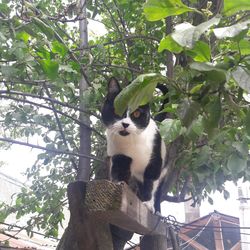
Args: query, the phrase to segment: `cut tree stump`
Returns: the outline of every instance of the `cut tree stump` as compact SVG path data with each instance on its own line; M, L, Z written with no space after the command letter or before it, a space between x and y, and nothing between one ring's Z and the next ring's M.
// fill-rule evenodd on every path
M106 180L97 180L86 183L81 181L70 183L68 187L69 208L71 215L67 234L61 241L57 250L114 250L110 231L107 225L112 224L122 229L144 235L150 235L149 240L152 239L153 243L152 246L163 246L159 248L151 248L151 250L166 250L166 244L163 239L167 240L167 231L168 225L162 222L159 216L151 213L147 208L130 189L125 183L121 183L117 184ZM62 247L67 245L72 247L67 249ZM156 243L157 239L160 239L160 244ZM72 242L75 242L75 248L73 248ZM142 246L142 250L149 249Z

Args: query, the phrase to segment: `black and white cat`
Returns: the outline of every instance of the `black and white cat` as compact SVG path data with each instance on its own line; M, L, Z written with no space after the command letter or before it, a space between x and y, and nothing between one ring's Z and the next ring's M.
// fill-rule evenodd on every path
M152 212L160 211L160 202L158 198L160 191L160 186L162 179L166 173L165 163L166 151L165 145L159 133L156 123L150 116L150 110L149 105L140 106L139 108L131 113L128 109L121 117L114 113L114 98L120 93L121 89L118 82L115 78L111 78L108 84L108 92L102 110L102 121L106 127L107 145L107 153L111 161L111 181L125 181Z

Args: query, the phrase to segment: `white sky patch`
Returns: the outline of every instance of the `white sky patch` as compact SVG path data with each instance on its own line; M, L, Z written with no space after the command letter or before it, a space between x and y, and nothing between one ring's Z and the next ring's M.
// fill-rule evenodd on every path
M99 21L90 20L89 18L88 22L89 26L88 27L89 37L92 38L103 36L108 33L107 32L107 31L104 25L105 24L103 24L98 20Z
M0 166L0 171L5 174L21 181L21 182L25 182L27 179L25 175L24 174L27 168L30 168L35 162L37 158L37 154L41 153L41 150L33 149L24 146L18 145L12 145L10 149L6 150L0 150L0 160L6 163L1 167Z

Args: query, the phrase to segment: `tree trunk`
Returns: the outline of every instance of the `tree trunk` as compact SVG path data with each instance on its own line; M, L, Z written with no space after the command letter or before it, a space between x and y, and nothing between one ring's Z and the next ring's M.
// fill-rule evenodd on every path
M85 198L86 194L86 183L82 182L78 182L69 184L68 189L68 194L70 213L70 219L68 227L65 231L63 236L58 246L57 245L57 250L113 250L112 237L110 231L109 226L106 222L99 220L93 216L89 216L88 212L84 205Z
M167 234L166 236L158 235L145 235L147 236L143 236L140 243L140 250L166 250L167 248Z
M90 155L91 153L91 131L88 127L83 125L83 124L90 125L90 117L82 112L80 112L80 119L81 123L80 128L80 148L79 153L82 154ZM80 36L80 47L82 50L82 54L83 56L86 51L83 49L87 49L88 45L88 31L87 20L86 1L88 0L80 0L80 7L81 11L79 24ZM90 159L81 157L79 159L79 164L77 178L78 180L87 181L89 180L90 174ZM86 74L84 74L81 78L79 86L80 94L80 107L82 110L86 110L86 106L84 101L83 99L84 93L88 87L87 79L86 78Z
M174 78L173 77L174 72L173 57L173 53L167 50L166 53L166 59L167 63L166 61L167 71L167 77L170 79ZM165 19L166 29L166 36L170 34L172 31L172 17L170 16Z

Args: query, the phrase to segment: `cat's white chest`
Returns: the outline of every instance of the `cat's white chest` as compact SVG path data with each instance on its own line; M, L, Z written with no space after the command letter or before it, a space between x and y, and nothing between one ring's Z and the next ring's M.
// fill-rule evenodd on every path
M143 181L143 176L145 169L150 161L154 144L154 139L156 131L156 124L152 121L146 129L142 133L138 134L134 134L126 136L121 136L117 134L112 133L111 131L107 130L107 152L109 156L113 156L118 154L122 154L128 156L132 158L132 162L130 172L131 170L131 175L142 181Z

